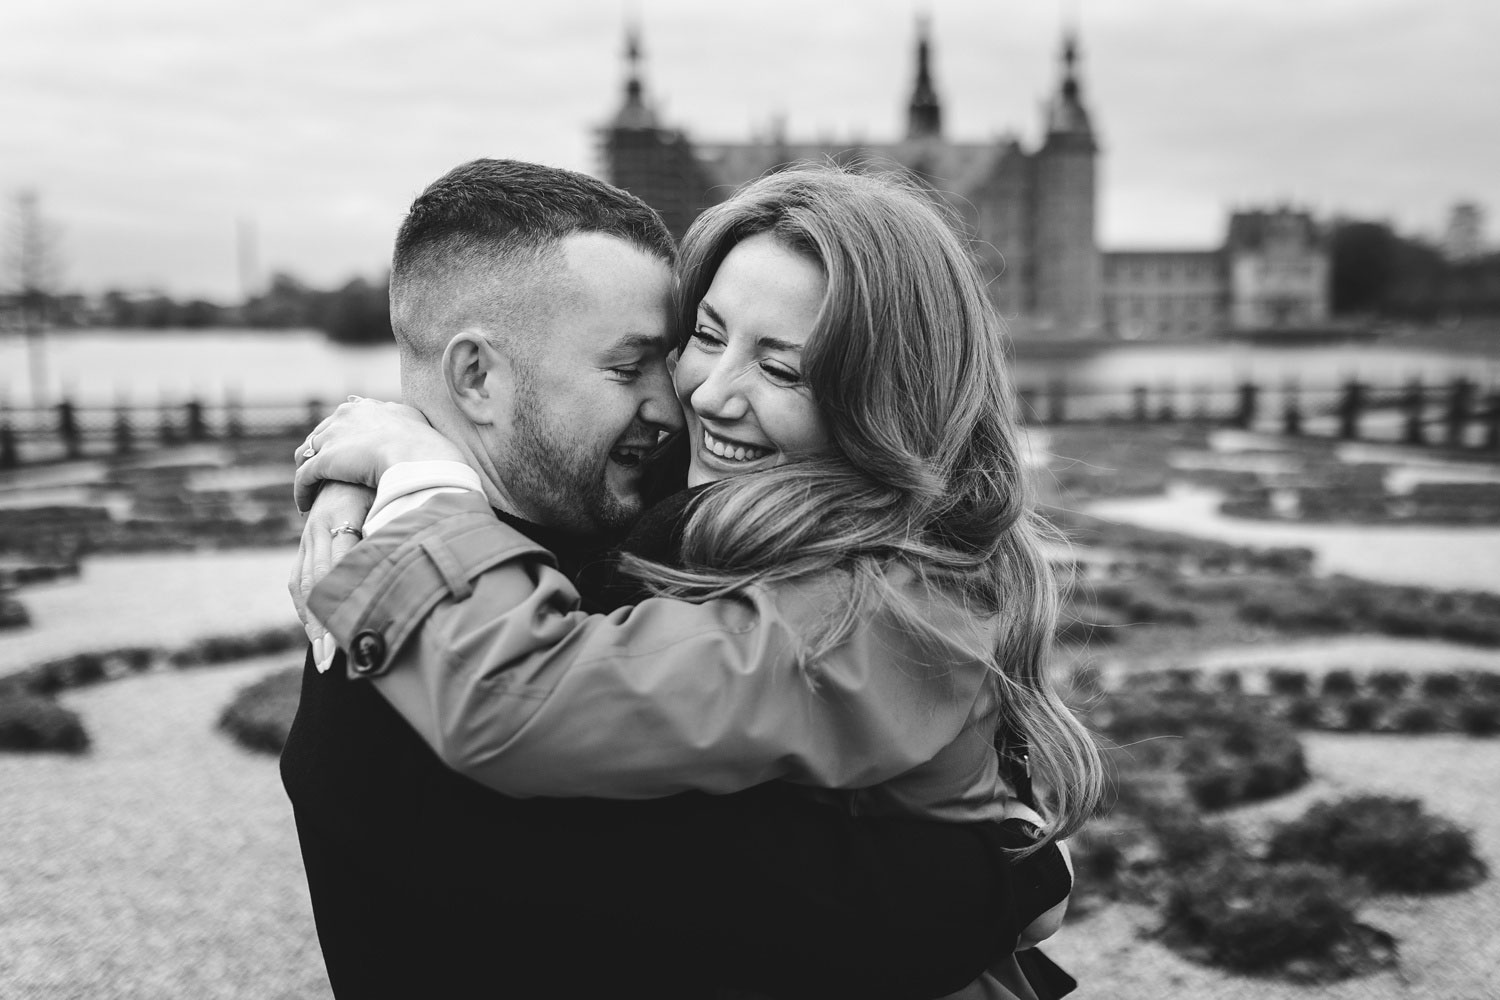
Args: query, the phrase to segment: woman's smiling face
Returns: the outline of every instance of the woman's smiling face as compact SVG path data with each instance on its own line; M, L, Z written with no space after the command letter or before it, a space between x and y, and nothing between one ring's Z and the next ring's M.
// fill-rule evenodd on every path
M683 405L691 447L690 486L780 465L796 458L829 450L830 439L825 422L803 379L802 348L812 332L826 292L827 281L818 263L785 247L768 234L758 234L736 244L722 262L699 305L694 330L677 363L674 378L677 394Z

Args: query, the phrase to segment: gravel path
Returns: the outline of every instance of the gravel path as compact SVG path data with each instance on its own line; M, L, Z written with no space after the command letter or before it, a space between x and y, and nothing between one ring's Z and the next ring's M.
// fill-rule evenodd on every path
M289 663L285 653L236 665L133 677L74 692L64 701L81 714L95 746L87 757L0 754L0 997L77 998L320 1000L331 996L318 949L290 810L272 757L243 751L213 727L218 715L238 688Z
M1256 830L1268 821L1298 816L1311 802L1365 791L1421 798L1428 809L1474 830L1479 851L1491 866L1492 877L1466 893L1420 897L1383 897L1363 908L1363 919L1397 936L1401 966L1395 971L1312 989L1275 981L1231 976L1188 962L1140 933L1156 924L1156 915L1136 907L1109 907L1065 928L1046 951L1081 981L1075 1000L1159 1000L1163 998L1234 1000L1485 1000L1496 997L1500 982L1500 804L1496 795L1496 775L1500 775L1500 741L1451 736L1409 737L1304 733L1304 739L1315 780L1296 794L1236 812L1236 819L1245 829Z
M287 664L284 654L230 666L134 677L75 692L65 700L84 717L95 747L86 758L0 754L0 997L317 1000L331 997L317 945L288 804L273 759L241 750L213 728L217 715L238 688ZM1268 980L1232 977L1188 962L1139 934L1156 919L1146 910L1112 906L1066 928L1047 950L1082 981L1077 1000L1150 1000L1197 997L1268 1000L1477 1000L1491 996L1500 977L1500 878L1499 874L1469 892L1447 897L1384 899L1365 908L1366 919L1400 938L1401 969L1314 990ZM1300 813L1311 801L1364 790L1419 796L1435 811L1476 830L1483 856L1500 869L1500 805L1494 794L1494 776L1500 773L1500 741L1441 736L1423 738L1305 734L1315 782L1293 796L1238 812L1237 821L1248 829Z
M298 623L285 587L296 553L295 546L254 549L95 555L83 560L81 577L21 588L17 596L32 616L32 627L0 633L0 675L60 655L132 645L178 647L200 638L256 631L264 628L293 626Z

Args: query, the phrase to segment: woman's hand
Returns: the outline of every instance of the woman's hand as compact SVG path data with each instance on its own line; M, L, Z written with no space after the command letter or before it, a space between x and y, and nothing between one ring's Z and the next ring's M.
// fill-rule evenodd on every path
M297 557L288 585L290 595L314 649L315 659L320 670L326 670L336 649L334 639L308 610L307 597L313 588L362 536L361 530L375 497L375 491L369 487L342 482L327 482L319 492L306 519Z
M405 405L351 396L315 428L298 450L294 494L299 510L310 511L321 481L339 481L375 487L384 471L397 462L419 460L466 460L462 452L428 424L420 412Z

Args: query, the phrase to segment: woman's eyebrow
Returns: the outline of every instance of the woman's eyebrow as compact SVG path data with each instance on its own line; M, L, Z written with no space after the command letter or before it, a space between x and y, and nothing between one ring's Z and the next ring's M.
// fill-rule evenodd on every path
M725 326L726 324L721 314L705 299L700 301L699 306L699 310L707 315L710 320L721 326Z
M755 342L759 348L784 352L800 352L803 348L803 343L792 342L770 337L758 337Z

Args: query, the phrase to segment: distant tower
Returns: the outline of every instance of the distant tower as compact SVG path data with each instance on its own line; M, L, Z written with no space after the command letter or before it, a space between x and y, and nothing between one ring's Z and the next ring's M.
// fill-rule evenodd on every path
M1034 241L1032 310L1040 333L1055 337L1097 336L1101 328L1101 263L1095 238L1097 142L1078 78L1078 43L1071 30L1063 38L1061 84L1045 109L1045 139L1034 157L1032 228Z
M1461 202L1453 205L1443 243L1444 254L1450 260L1459 261L1472 259L1481 255L1484 250L1483 228L1484 224L1483 210L1477 203Z
M260 291L258 256L258 238L256 226L253 220L243 217L237 220L237 271L239 282L241 304L248 304Z
M942 131L942 118L941 105L932 80L930 61L930 19L924 15L917 19L917 62L915 83L908 109L907 139L940 138Z
M674 236L680 239L696 216L708 203L709 182L687 138L679 131L662 127L645 98L641 70L642 52L638 28L632 24L626 29L626 78L623 103L611 122L599 130L605 175L610 182L633 193L657 210Z

